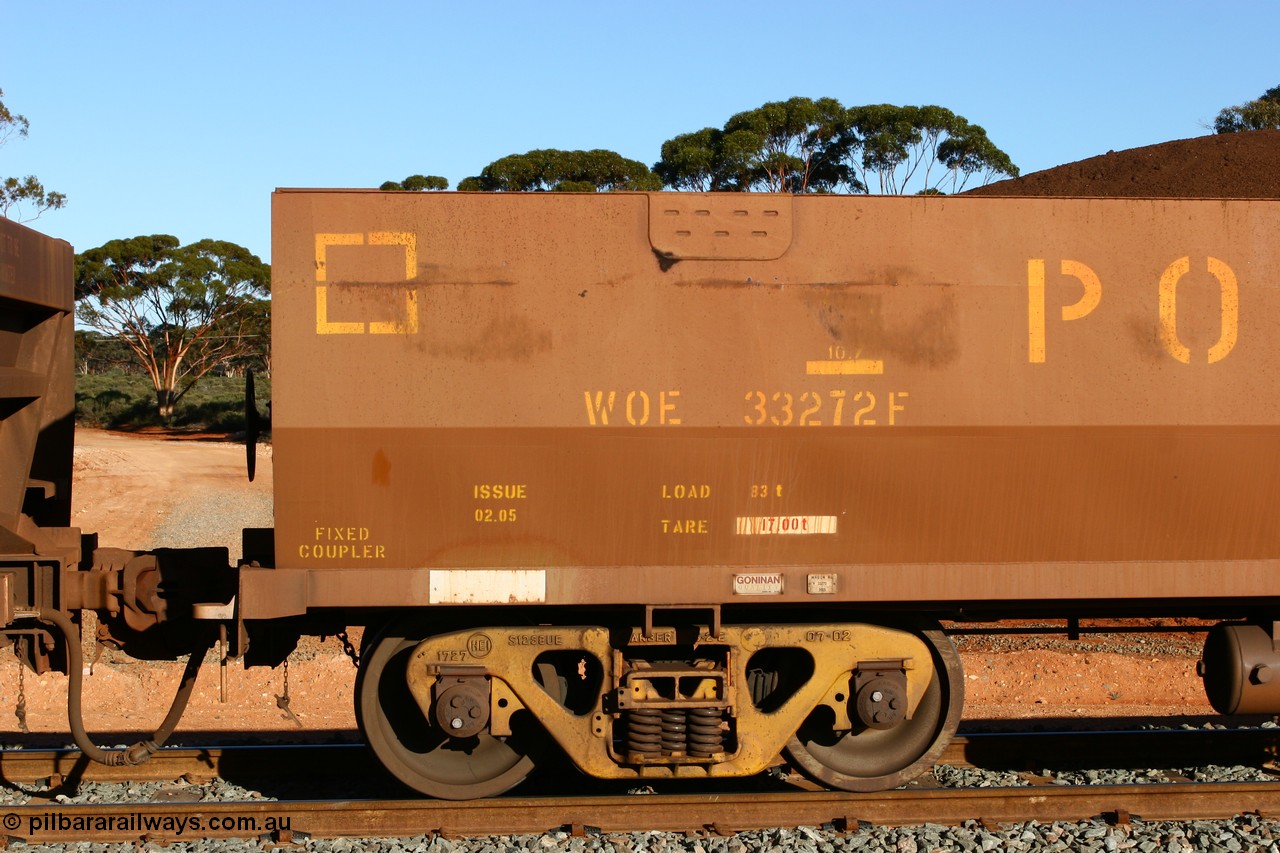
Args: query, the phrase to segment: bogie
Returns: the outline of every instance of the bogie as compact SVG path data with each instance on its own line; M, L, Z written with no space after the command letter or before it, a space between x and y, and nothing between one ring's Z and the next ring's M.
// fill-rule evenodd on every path
M383 635L362 667L358 697L361 727L377 755L395 776L422 793L453 798L493 795L517 783L532 769L535 756L553 743L585 774L604 779L721 778L753 775L779 763L784 748L802 771L833 787L865 790L891 786L919 772L955 732L961 700L961 678L954 650L940 631L922 632L865 624L751 624L663 632L669 642L655 642L643 630L605 626L489 627L420 637L401 628ZM846 744L832 754L827 742Z

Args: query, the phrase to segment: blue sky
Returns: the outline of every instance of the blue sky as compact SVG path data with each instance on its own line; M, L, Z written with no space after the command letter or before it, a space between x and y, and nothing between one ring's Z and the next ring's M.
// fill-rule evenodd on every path
M31 224L84 250L118 237L167 232L186 242L208 237L235 241L270 259L269 197L275 187L371 187L415 173L444 175L454 185L498 157L537 148L608 148L651 165L663 141L681 133L721 124L736 112L793 96L834 97L844 103L939 104L982 126L1025 174L1097 154L1205 134L1219 108L1251 100L1280 81L1273 39L1280 30L1280 4L1273 2L914 2L909 4L732 2L337 3L319 2L79 2L0 0L0 84L7 107L31 120L30 137L0 146L0 176L31 174L69 197L68 206Z

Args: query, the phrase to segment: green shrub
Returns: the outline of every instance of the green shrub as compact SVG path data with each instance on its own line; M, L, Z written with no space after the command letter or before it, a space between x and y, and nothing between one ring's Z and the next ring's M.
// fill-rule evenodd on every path
M154 389L147 377L119 372L96 373L76 376L76 425L122 430L164 426L158 415ZM180 400L170 427L179 429L229 433L244 432L244 415L245 381L243 377L205 376ZM270 427L266 419L269 410L270 380L255 377L255 395L264 430Z

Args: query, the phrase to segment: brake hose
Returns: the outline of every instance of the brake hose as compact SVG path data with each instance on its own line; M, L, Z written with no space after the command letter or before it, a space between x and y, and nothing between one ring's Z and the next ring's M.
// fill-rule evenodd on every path
M110 766L137 765L149 760L164 744L176 728L194 690L197 673L212 642L192 652L187 660L178 689L168 712L160 726L149 738L124 749L104 749L96 745L85 730L82 715L82 701L83 661L79 634L69 617L61 610L45 608L38 611L37 619L58 628L63 635L67 648L68 684L68 721L74 741L83 754L91 760Z

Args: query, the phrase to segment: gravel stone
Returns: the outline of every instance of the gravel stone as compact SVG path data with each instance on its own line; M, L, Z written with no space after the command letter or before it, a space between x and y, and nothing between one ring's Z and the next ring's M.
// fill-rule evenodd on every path
M1197 822L1187 825L1135 822L1127 829L1096 823L1066 824L1028 823L991 831L974 822L957 828L934 825L908 828L864 827L846 835L813 827L781 828L729 837L691 838L661 833L616 834L582 839L560 832L508 838L447 839L423 836L412 839L387 839L375 848L343 839L307 841L306 849L333 853L370 849L416 853L510 853L521 850L542 853L550 851L624 853L659 851L702 853L744 853L749 851L796 851L800 853L834 853L838 851L883 851L887 853L931 853L936 850L987 851L1093 850L1180 853L1184 850L1279 851L1280 823L1249 815L1223 822ZM73 789L52 791L45 785L13 785L0 787L0 805L19 805L47 798L72 806L81 803L116 803L160 800L229 802L275 800L270 796L216 779L205 783L149 782L121 785L83 781ZM1040 773L1060 785L1151 784L1167 780L1164 770L1088 770L1056 771L1048 768ZM941 765L934 771L938 783L945 787L1024 787L1029 783L1016 773ZM1194 781L1272 781L1275 777L1256 767L1210 765L1167 771ZM219 846L197 848L224 851L234 848ZM197 849L175 845L173 850ZM250 845L233 849L261 849Z
M948 765L939 765L934 768L934 778L940 786L951 788L981 788L1026 787L1029 783L1014 771L993 771L967 767L959 767Z

